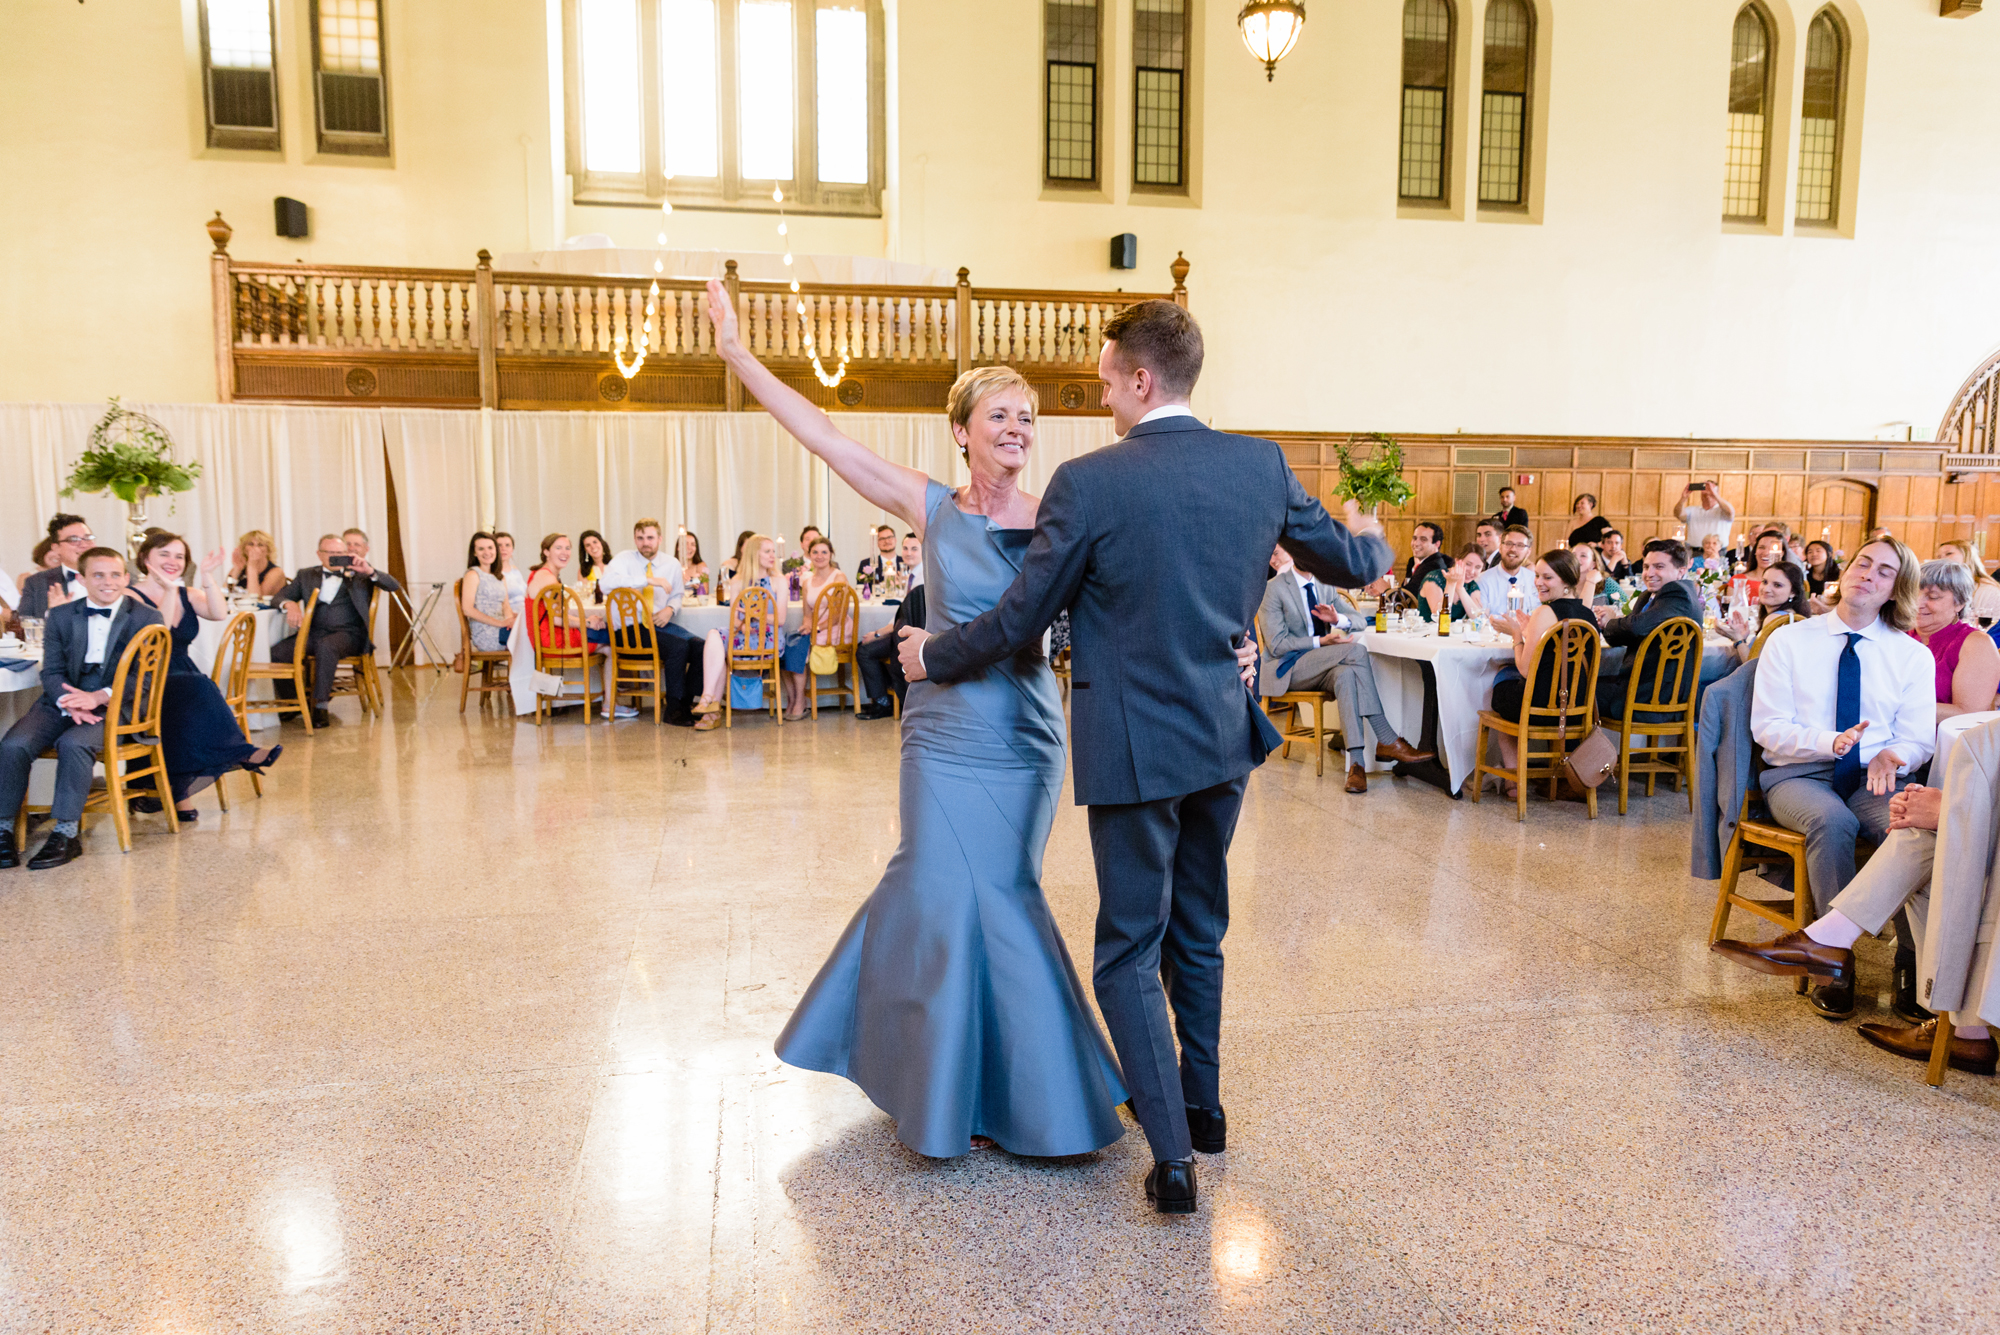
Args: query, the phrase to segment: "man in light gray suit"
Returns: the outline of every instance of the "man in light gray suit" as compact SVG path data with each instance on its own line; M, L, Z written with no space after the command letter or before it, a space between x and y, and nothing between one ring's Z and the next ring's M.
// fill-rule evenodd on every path
M1281 545L1272 554L1271 565L1276 574L1268 581L1257 616L1267 659L1260 664L1260 694L1269 697L1295 690L1323 690L1334 694L1349 760L1345 792L1356 795L1367 791L1364 751L1369 730L1377 740L1376 759L1391 762L1418 762L1434 758L1401 740L1384 715L1368 650L1355 636L1365 628L1361 614L1335 590L1324 588L1302 572Z

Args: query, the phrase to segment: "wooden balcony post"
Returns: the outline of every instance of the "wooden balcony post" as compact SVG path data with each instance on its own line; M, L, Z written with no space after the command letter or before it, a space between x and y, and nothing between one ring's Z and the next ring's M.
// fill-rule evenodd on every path
M480 393L482 407L491 409L499 407L499 392L497 370L497 323L492 261L489 251L483 248L477 254L478 263L476 271L476 318Z
M971 293L968 268L962 267L958 270L955 303L957 328L956 349L957 374L962 375L971 368L972 346L971 319Z
M737 261L731 259L726 261L724 282L730 305L737 313L746 347L748 344L748 325L741 302L740 291L741 287ZM743 387L741 381L725 362L725 411L738 412L743 411Z
M227 246L234 231L218 211L205 227L214 245L211 258L212 294L218 401L222 403L232 402L234 395L233 352L235 325L233 283Z
M1174 280L1172 298L1176 304L1184 309L1188 307L1188 295L1185 283L1186 278L1191 268L1190 264L1185 260L1184 253L1177 251L1177 257L1170 267L1170 273Z

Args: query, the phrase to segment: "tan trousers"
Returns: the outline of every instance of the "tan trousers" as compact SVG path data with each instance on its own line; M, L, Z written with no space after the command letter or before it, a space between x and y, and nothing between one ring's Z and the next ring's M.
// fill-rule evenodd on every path
M1937 836L1935 831L1912 829L1891 830L1869 860L1827 908L1836 911L1872 935L1880 932L1899 911L1906 908L1909 923L1920 952L1927 925L1929 894ZM1951 1020L1956 1026L1976 1026L1983 1023L1975 1013L1952 1013Z

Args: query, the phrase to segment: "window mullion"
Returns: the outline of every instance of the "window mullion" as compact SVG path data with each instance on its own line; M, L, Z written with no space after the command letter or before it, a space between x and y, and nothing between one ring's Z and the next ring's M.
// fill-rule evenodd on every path
M793 189L802 202L815 206L821 203L819 180L817 126L817 67L816 60L817 0L793 0L798 9L795 21L794 79L795 123L794 172Z
M660 31L659 0L641 0L639 14L641 109L644 125L642 140L642 167L645 192L652 199L664 199L666 186L663 164Z
M721 143L720 166L722 199L733 202L742 196L742 180L739 164L740 137L737 0L717 0L719 70L718 74L719 126Z

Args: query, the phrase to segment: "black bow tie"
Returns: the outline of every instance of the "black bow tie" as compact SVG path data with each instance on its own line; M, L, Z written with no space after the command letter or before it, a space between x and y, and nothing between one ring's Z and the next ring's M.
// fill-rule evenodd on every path
M85 611L88 616L109 618L113 615L115 608L106 607L86 606Z

